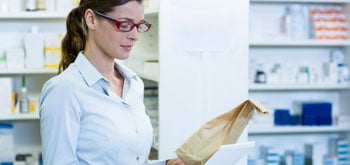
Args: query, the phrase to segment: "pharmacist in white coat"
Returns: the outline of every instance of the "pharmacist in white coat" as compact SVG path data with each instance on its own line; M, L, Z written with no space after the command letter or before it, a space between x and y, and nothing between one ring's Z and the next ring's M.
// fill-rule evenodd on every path
M146 32L150 29L151 24L144 20L144 7L141 0L81 0L79 6L71 11L67 18L67 33L62 42L62 60L60 64L60 74L50 79L43 87L40 107L42 147L44 164L51 165L81 164L126 165L148 164L148 158L152 142L152 128L149 118L146 114L143 102L143 82L135 73L122 64L116 63L115 59L127 60L135 43L139 37L139 33ZM179 158L168 160L166 164L181 165L184 164Z

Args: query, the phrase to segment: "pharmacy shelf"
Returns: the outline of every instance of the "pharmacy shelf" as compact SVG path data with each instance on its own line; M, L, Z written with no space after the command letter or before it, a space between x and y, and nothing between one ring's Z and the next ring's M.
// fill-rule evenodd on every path
M294 134L298 133L302 134L307 133L311 134L312 133L322 133L341 132L347 132L349 131L349 127L347 126L281 126L269 127L258 126L254 127L249 127L248 130L248 134Z
M152 148L158 151L159 151L159 144L157 143L153 143L152 146Z
M35 11L33 12L8 12L0 13L0 19L65 19L67 15L67 12L51 12L39 11Z
M146 8L145 11L145 15L156 16L158 15L159 11L159 9L157 8Z
M67 15L67 12L53 12L41 11L27 12L23 11L25 12L6 12L0 13L0 19L66 19ZM158 9L156 8L145 9L145 15L157 15L158 13Z
M28 113L26 114L0 114L0 121L8 121L23 120L38 120L39 118L39 114L37 113Z
M22 11L24 12L6 12L0 13L0 19L66 19L67 15L67 12L54 12L40 11L28 12ZM150 8L145 10L145 15L157 15L159 9L155 8Z
M287 91L314 90L339 90L350 89L350 85L348 84L251 84L249 87L249 91Z
M140 78L156 82L159 82L159 76L153 74L138 72L136 72L137 74Z
M259 3L350 3L350 0L250 0L250 2Z
M262 41L250 41L249 45L258 47L259 45L260 47L267 46L287 46L294 47L292 46L313 47L325 47L323 46L330 47L335 47L350 46L350 40L276 40L264 41L260 40Z
M2 68L4 69L0 69L0 74L1 76L8 75L26 75L43 74L49 74L51 75L56 74L58 73L58 69L47 69L41 68L37 69L23 68Z

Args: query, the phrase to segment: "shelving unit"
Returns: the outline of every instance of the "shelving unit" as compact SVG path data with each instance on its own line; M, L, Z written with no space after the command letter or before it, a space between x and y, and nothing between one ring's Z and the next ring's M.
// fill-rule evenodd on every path
M42 11L28 12L22 11L24 12L0 12L0 19L6 20L23 19L29 20L48 19L58 19L65 20L67 16L67 12L52 12ZM158 9L156 8L148 8L145 10L145 14L150 15L157 15L158 13Z
M45 19L65 19L67 15L67 13L65 12L52 12L40 11L36 11L34 12L10 12L0 13L0 19L8 20L19 19L28 19L32 20Z
M155 82L159 83L159 75L157 75L150 73L136 72L138 76L142 78L143 79L149 80Z
M39 114L37 113L30 113L26 114L12 114L4 115L0 115L0 121L17 121L34 120L39 120Z
M269 64L276 62L281 62L282 64L291 63L296 65L319 64L327 61L329 57L329 52L336 49L344 52L345 56L345 63L349 64L349 52L350 44L349 40L325 40L305 39L301 40L283 39L277 34L279 26L278 22L282 17L286 5L294 4L309 5L343 5L347 18L347 25L349 25L350 16L348 11L350 0L255 0L250 0L251 25L262 26L261 29L274 28L273 31L268 31L265 36L261 36L256 38L252 37L249 43L250 51L250 59L259 59ZM288 83L255 84L251 82L249 86L249 97L259 100L269 108L274 109L293 109L293 101L328 101L332 103L332 115L350 114L348 101L349 97L350 87L349 83L312 83L308 84ZM258 155L260 146L267 146L277 150L282 154L287 150L295 150L300 152L304 150L304 144L315 144L315 148L318 147L327 148L328 140L334 138L345 139L349 139L350 131L350 126L335 122L334 125L326 126L269 126L261 126L257 123L252 122L248 130L248 138L256 141L256 148L253 155ZM253 18L259 21L254 23ZM336 117L332 119L336 122ZM273 115L273 110L270 115Z
M249 91L253 92L256 91L306 91L325 90L323 91L343 90L350 89L350 85L346 84L251 84L249 88Z
M65 31L65 21L67 13L61 12L46 12L42 11L28 12L4 12L0 13L0 34L2 37L3 42L0 47L0 55L4 54L7 48L23 48L23 36L28 33L32 26L38 26L40 33L59 33L63 34ZM40 127L38 107L36 107L34 112L24 114L17 112L14 114L0 114L0 123L9 123L13 124L14 149L14 153L31 153L35 161L38 160L39 153L41 152ZM22 75L26 77L26 84L29 97L38 103L39 101L42 85L51 77L58 73L58 69L32 68L10 68L2 67L0 70L0 77L9 77L12 81L12 87L14 92L20 92L21 84Z
M39 69L23 68L18 69L16 68L11 69L7 68L1 68L0 71L0 75L7 75L5 76L12 75L35 75L46 74L53 75L59 72L58 71L57 69Z
M259 47L268 47L266 46L273 47L281 46L288 47L339 47L350 46L350 40L329 41L325 40L282 40L268 40L266 41L250 41L250 46Z
M265 134L273 136L273 134L304 134L325 133L332 133L345 132L345 133L349 131L349 128L345 126L282 126L268 127L260 126L262 127L257 126L256 127L248 128L248 134L250 135L254 135Z
M38 107L36 107L34 112L25 113L25 114L17 112L14 114L0 114L0 123L12 123L14 127L13 131L14 143L14 153L29 153L33 155L34 160L37 160L41 149L39 116ZM24 76L26 77L26 84L28 91L29 97L36 102L35 106L39 106L38 104L42 85L43 85L45 81L56 74L58 70L48 69L0 69L0 77L8 77L12 78L12 84L13 91L20 91L21 77Z
M332 3L349 3L349 0L250 0L251 3L329 3L327 4Z

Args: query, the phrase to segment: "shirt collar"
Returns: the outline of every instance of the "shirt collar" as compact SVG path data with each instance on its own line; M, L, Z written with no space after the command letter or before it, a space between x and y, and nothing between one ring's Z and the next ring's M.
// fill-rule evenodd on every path
M84 52L80 52L77 57L74 63L77 67L79 71L82 75L86 82L87 82L88 86L90 86L94 84L101 79L105 79L108 82L104 77L88 60L83 53ZM129 79L134 78L137 76L135 72L134 72L125 66L121 64L116 62L115 64L115 68L122 74L125 79Z
M123 77L127 79L136 78L137 74L133 71L129 69L129 68L124 65L120 63L115 62L116 65L115 66L116 69L121 73Z
M103 79L104 78L102 74L90 63L83 53L84 52L80 52L77 57L74 63L81 74L88 85L89 86L93 85L94 84L101 79Z

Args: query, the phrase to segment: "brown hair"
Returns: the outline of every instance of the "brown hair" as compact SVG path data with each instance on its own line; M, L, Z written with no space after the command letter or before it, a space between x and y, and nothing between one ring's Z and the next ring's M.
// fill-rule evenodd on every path
M79 52L85 49L85 44L87 37L87 27L84 18L84 14L87 9L90 9L104 13L107 13L113 11L113 7L117 6L122 5L130 1L136 1L142 3L143 0L80 0L79 6L71 10L67 17L66 22L66 29L67 31L62 41L62 58L59 65L59 73L66 69L72 62L74 62Z

